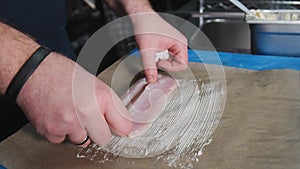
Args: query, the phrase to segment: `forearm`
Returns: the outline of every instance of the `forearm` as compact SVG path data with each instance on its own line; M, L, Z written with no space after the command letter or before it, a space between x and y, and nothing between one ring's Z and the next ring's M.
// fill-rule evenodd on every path
M31 55L39 46L36 42L29 37L13 28L1 22L0 23L0 78L0 94L4 94L11 81L15 75L21 67Z
M106 3L117 13L121 15L123 15L127 14L128 15L143 12L154 12L151 6L151 5L148 0L106 0Z

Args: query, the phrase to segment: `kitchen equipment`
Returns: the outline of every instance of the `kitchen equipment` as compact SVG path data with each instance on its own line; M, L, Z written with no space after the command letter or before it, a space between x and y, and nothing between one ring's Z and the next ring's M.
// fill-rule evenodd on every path
M236 6L243 11L248 15L252 16L253 13L243 4L239 1L237 0L228 0L231 2Z
M251 52L255 54L270 55L278 55L285 56L300 57L300 10L250 10L251 15L246 14L245 19L246 22L249 23L251 32Z

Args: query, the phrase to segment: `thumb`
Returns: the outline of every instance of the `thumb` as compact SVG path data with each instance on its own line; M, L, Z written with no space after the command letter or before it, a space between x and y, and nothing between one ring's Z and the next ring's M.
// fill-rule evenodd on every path
M156 50L152 49L148 49L146 50L142 50L141 52L142 60L144 71L146 78L147 82L152 83L157 81L158 72L157 69L155 55Z
M147 68L149 69L144 69L145 74L147 82L149 83L153 83L157 81L158 72L156 68Z

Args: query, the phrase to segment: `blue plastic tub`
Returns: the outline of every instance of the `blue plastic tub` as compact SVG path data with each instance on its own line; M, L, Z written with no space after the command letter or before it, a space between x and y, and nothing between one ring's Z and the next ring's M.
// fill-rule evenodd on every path
M277 24L250 24L251 36L251 50L253 54L274 55L289 56L300 57L300 25L293 25L283 24L285 25Z
M251 50L253 54L272 55L289 56L296 57L300 57L300 11L298 10L253 10L254 16L246 16L246 21L249 23L251 32Z

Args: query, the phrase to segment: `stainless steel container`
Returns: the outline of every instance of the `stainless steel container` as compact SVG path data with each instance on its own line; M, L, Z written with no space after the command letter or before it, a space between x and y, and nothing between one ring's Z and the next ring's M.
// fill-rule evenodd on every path
M249 22L251 33L251 49L252 53L256 54L271 55L290 56L295 57L300 57L300 10L251 10L251 15L246 15L245 19L248 24Z

